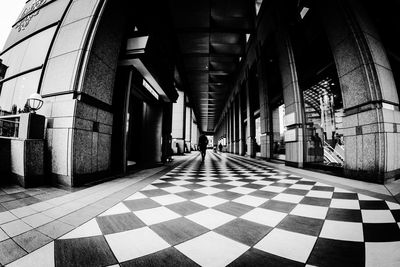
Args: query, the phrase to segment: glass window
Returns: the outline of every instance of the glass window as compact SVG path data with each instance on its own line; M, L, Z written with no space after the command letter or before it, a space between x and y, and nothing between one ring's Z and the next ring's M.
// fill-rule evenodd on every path
M63 13L65 9L69 2L69 0L57 0L42 8L34 12L27 16L22 16L24 19L16 24L13 28L5 44L4 49L8 48L20 40L33 33L47 26L60 20ZM35 6L34 9L39 7L50 0L36 0L34 1L29 1L26 5L24 9L31 10L31 6ZM22 13L18 19L20 20Z
M52 27L28 39L14 47L1 56L4 65L8 66L5 78L9 77L14 75L41 65L44 63L46 55L50 46L51 40L54 35L56 27Z
M50 45L56 29L56 26L46 30L30 38L29 43L28 49L26 50L24 58L22 62L21 69L20 71L27 70L39 66L44 63L45 58L49 49Z
M2 86L0 93L0 110L7 111L11 111L12 102L14 90L16 82L17 79L14 79L3 83Z
M2 110L10 111L12 106L15 104L17 107L17 109L23 109L27 99L31 94L36 92L37 90L41 72L41 70L36 70L38 71L31 72L11 80L4 83L2 89L0 96L0 106Z
M16 74L19 73L20 68L24 55L29 43L29 40L26 41L16 46L12 49L7 52L0 57L3 61L3 64L8 67L7 68L4 79L5 78L7 78Z

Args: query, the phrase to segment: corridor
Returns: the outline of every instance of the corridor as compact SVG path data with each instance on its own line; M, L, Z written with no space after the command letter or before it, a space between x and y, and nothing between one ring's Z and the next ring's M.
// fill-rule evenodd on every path
M184 162L109 209L73 230L41 248L14 262L8 266L32 266L32 262L41 262L43 266L165 266L301 266L305 264L316 266L395 266L400 264L400 205L394 203L301 177L282 170L272 168L265 162L233 155L213 152L208 150L204 164L196 151Z

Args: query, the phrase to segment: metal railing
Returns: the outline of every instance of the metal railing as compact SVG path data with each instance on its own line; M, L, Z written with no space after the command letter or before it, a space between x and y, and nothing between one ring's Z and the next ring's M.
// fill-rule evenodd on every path
M20 115L8 115L6 116L0 116L0 137L18 138L19 130L20 119Z

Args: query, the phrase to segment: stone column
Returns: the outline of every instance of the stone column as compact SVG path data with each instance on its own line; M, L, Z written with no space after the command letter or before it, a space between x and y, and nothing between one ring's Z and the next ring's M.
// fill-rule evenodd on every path
M191 140L192 116L192 111L190 107L186 106L185 109L185 146L184 148L185 152L190 152Z
M193 149L195 149L197 147L198 143L197 129L198 127L195 118L195 116L192 109L192 117L191 138L191 144Z
M235 141L235 132L234 115L234 104L232 101L230 112L231 128L231 141L232 139L231 146L231 153L234 153Z
M229 107L226 113L226 144L227 148L226 146L227 152L231 151L229 150L230 142L230 131L229 114Z
M229 131L228 131L230 143L229 141L229 150L228 150L231 154L232 152L232 142L233 144L232 135L232 118L231 107L229 107L228 112L228 123Z
M260 59L257 63L258 82L260 102L260 117L261 139L261 157L269 159L271 156L271 152L270 145L271 147L270 130L270 126L269 101L267 91L268 90L267 85L266 76L267 72L266 63L267 56L266 56L264 51L262 51Z
M241 140L240 131L241 127L240 112L239 98L239 94L238 93L235 97L235 141L236 139L235 148L235 154L240 154L240 148Z
M238 139L239 147L239 155L242 155L243 157L245 149L244 148L246 144L245 138L243 135L243 129L244 127L243 122L242 109L242 105L245 103L242 103L241 96L241 90L239 90L238 97L238 118L239 124L238 122L239 128L238 126L239 141Z
M185 99L185 95L183 91L178 91L179 96L176 103L173 103L172 128L172 136L173 140L172 147L174 153L183 153L184 144L185 120L185 108L184 103Z
M245 84L246 95L247 113L247 126L249 130L249 136L248 136L246 141L247 145L247 153L250 157L254 158L256 154L255 147L255 127L254 110L251 99L252 95L250 90L254 90L250 87L250 81L248 77L247 80Z
M223 115L223 119L221 125L223 126L221 126L222 128L221 133L221 137L225 137L226 139L226 119L225 115ZM226 149L225 146L224 149Z
M345 151L345 174L359 179L382 183L400 175L400 122L399 101L391 67L388 60L385 49L377 31L363 6L362 1L320 1L317 6L319 13L324 14L323 21L334 58L339 78L342 93L345 115L343 119Z
M237 140L236 129L237 125L236 118L236 105L234 99L232 102L232 137L233 141L232 146L232 153L237 153L236 144L237 146Z
M276 34L276 45L278 56L278 62L281 74L282 81L283 95L285 107L285 116L290 117L291 119L290 125L287 125L287 131L285 135L286 161L286 165L290 165L298 167L303 167L304 161L303 122L304 124L304 112L302 106L302 98L298 82L296 67L292 46L289 34L287 23L293 14L289 14L288 9L283 2L280 2L277 16L278 20L278 24Z
M226 152L228 152L228 136L229 138L228 131L228 116L226 112L224 119L224 124L225 130L224 128L225 138Z

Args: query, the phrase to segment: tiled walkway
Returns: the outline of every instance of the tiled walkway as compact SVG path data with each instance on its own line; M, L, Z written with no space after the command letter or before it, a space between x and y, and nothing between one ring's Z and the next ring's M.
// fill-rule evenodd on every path
M143 170L127 176L109 181L93 186L87 188L83 187L78 189L75 188L70 192L51 187L30 189L26 190L17 186L2 186L1 205L9 208L0 210L0 266L14 261L30 253L62 236L108 209L139 190L144 187L149 183L157 179L163 174L170 170L173 166L185 161L192 156L183 156L178 159L167 166L158 167L150 169ZM18 207L12 208L12 206L4 204L18 201ZM28 194L36 193L34 201Z
M0 213L5 211L12 210L31 205L58 197L71 193L70 190L66 190L58 188L47 186L26 189L22 187L15 185L0 185Z
M48 244L13 262L9 266L30 266L37 261L42 266L144 266L297 266L311 265L318 266L400 266L400 205L388 200L384 200L351 191L269 167L269 165L240 157L208 152L206 160L203 164L198 156L189 160L157 179L148 180L150 184L135 193L126 196L123 201L117 201L115 206Z

